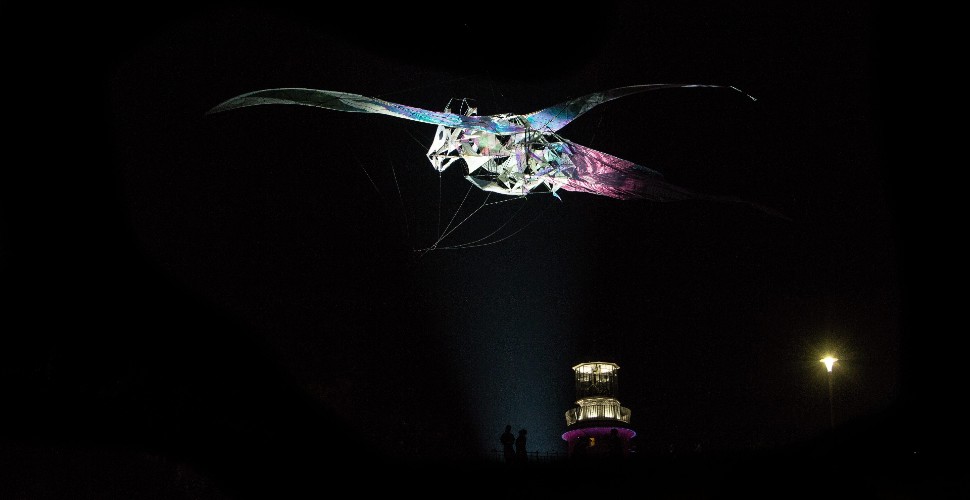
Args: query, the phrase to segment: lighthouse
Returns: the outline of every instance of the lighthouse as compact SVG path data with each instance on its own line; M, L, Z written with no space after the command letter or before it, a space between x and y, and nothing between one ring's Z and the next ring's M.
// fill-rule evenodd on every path
M630 427L631 411L621 405L617 398L619 365L610 362L595 361L577 364L572 368L575 376L576 406L565 412L566 429L561 438L567 442L569 457L576 460L586 459L595 460L623 458L629 456L631 440L637 433Z

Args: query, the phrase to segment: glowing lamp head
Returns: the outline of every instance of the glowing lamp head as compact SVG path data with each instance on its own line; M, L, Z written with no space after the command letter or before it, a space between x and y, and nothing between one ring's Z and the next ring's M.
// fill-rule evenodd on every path
M828 354L827 356L819 360L825 365L828 372L832 372L833 367L835 363L838 359Z

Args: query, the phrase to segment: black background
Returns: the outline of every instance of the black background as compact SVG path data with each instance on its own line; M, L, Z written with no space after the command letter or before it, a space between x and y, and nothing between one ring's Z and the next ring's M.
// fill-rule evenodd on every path
M6 303L4 489L25 498L242 498L306 491L323 495L337 484L406 491L450 491L451 479L496 487L497 477L528 480L538 490L580 488L567 465L539 465L513 476L497 467L480 437L518 417L539 450L551 451L559 431L542 438L528 396L506 396L510 390L549 398L557 421L573 401L569 366L596 358L623 366L622 403L633 410L642 457L615 472L622 485L712 497L756 485L755 492L831 480L864 497L884 497L953 487L945 461L950 416L923 410L939 402L925 382L947 380L926 371L928 317L915 271L910 177L892 135L886 14L867 4L832 6L599 4L583 7L488 5L413 7L343 6L340 11L283 2L272 5L147 6L137 11L95 10L23 15L32 35L8 38L14 71L6 97L17 114L9 169L27 179L8 185L4 270L11 297ZM600 106L561 132L578 143L663 170L669 180L701 192L744 198L782 211L786 221L735 204L623 202L582 194L532 200L514 222L539 221L494 246L420 253L437 216L438 182L444 201L459 201L467 186L455 171L438 178L422 158L433 128L387 117L269 106L206 117L205 110L230 97L257 89L292 86L346 91L438 111L452 97L475 97L482 114L531 111L583 94L626 85L669 82L732 84L759 99L755 103L727 90L655 92ZM826 378L817 360L826 348L839 351L838 429L828 430ZM474 220L491 228L508 218L504 212Z

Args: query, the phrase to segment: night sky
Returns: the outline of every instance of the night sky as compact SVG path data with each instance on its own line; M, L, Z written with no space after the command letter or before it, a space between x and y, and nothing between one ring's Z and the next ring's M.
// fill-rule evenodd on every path
M13 211L4 269L12 294L12 348L4 351L10 431L4 434L12 491L30 498L60 498L80 488L99 498L154 492L163 498L235 498L279 491L282 484L316 488L348 470L408 470L428 464L465 464L488 471L504 425L528 429L530 450L563 454L564 412L575 405L572 365L591 360L620 364L619 401L631 410L639 454L646 458L751 454L818 459L836 435L849 446L899 457L936 452L943 429L928 429L917 406L927 401L914 363L926 350L913 326L918 315L900 163L889 137L883 13L862 2L836 6L700 3L638 6L601 1L589 10L498 4L406 9L360 5L337 11L277 2L148 9L135 13L86 12L55 59L23 58L28 77L45 74L45 93L56 109L41 118L51 140L33 152L43 160L44 195ZM233 96L263 88L298 87L344 91L440 112L451 98L473 98L480 114L525 113L596 91L646 83L732 84L758 100L725 89L676 89L638 94L598 106L559 132L572 141L664 172L668 181L700 193L740 198L784 213L776 218L742 203L625 201L565 191L482 208L430 252L437 233L486 201L453 167L439 176L424 157L436 127L390 117L292 106L261 106L206 116L206 110ZM837 356L831 405L837 428L830 429L827 375L819 359L829 351Z

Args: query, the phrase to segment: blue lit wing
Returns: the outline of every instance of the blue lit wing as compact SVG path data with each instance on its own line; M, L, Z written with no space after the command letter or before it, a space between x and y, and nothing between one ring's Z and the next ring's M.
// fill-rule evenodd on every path
M298 88L278 88L255 91L234 97L212 108L208 113L214 113L251 106L269 104L288 104L309 106L339 111L381 114L430 124L502 134L510 134L524 131L523 127L512 122L504 115L482 116L467 116L446 112L437 112L390 102L375 98L354 94L334 91Z
M625 96L648 91L673 88L728 88L740 92L737 88L717 85L685 84L645 84L618 88L594 93L577 98L531 113L524 115L531 128L543 132L555 132L597 105Z

